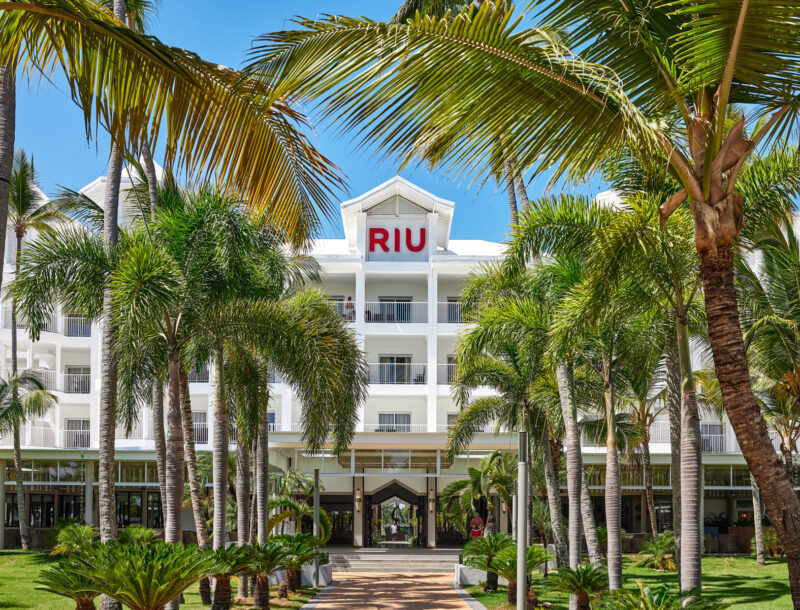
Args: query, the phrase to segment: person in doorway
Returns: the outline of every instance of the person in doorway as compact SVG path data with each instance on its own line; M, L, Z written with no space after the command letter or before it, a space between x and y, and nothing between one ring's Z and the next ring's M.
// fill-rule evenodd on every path
M352 299L349 295L345 304L345 309L346 319L350 321L354 320L354 302L353 304Z
M476 512L474 516L470 522L470 530L471 528L470 537L474 538L482 536L484 527L484 522Z
M391 537L393 542L397 540L398 527L397 522L398 521L393 521L392 525L390 527L390 531Z

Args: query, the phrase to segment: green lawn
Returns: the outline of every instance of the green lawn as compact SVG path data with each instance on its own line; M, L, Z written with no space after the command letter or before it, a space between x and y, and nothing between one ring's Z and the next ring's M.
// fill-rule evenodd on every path
M52 610L72 610L75 606L71 600L38 590L33 582L41 568L53 561L46 552L0 551L0 609ZM274 599L271 604L274 607L298 609L313 597L316 592L312 589L303 589L289 601ZM180 606L191 610L199 610L208 606L202 606L196 586L186 593L187 604ZM252 604L235 604L235 608L252 608ZM272 587L272 594L276 594L276 587Z
M784 559L768 561L767 566L758 566L753 558L742 556L710 557L703 558L703 595L712 600L726 604L736 609L788 610L792 608L789 591L786 563ZM637 589L636 580L642 580L646 585L655 586L662 584L678 585L676 573L661 573L645 568L633 567L631 558L625 557L624 562L624 587ZM508 610L513 608L507 605L505 590L491 595L483 593L480 587L466 587L469 592L489 609ZM543 578L538 574L534 586L541 601L551 601L558 610L569 608L567 597L543 592Z

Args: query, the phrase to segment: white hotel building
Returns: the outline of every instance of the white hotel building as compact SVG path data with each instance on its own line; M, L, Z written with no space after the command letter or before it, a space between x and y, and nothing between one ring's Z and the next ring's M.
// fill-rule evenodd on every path
M382 537L380 504L399 501L412 508L401 536L427 548L459 543L461 539L437 512L437 496L446 484L465 475L468 466L496 447L516 453L516 437L507 433L495 435L492 428L477 436L469 452L448 463L444 455L448 425L458 410L450 396L451 361L462 324L458 295L469 272L502 254L500 243L450 238L455 204L432 195L398 176L363 195L340 204L345 239L319 239L312 252L323 270L323 287L353 326L369 363L369 391L352 448L342 455L308 456L300 439L300 405L289 387L276 378L270 409L270 453L273 469L297 468L310 473L319 467L324 488L320 501L334 522L332 544L372 546ZM47 385L60 400L48 415L23 427L22 440L26 492L30 494L32 543L41 545L45 534L60 517L80 517L97 524L97 472L99 404L99 326L59 310L39 341L32 344L22 328L19 333L19 366L40 370ZM116 441L118 523L162 526L150 410L144 407L136 430ZM710 519L725 512L730 522L752 515L749 475L727 422L703 422L705 513ZM660 528L671 526L669 433L666 420L654 424L651 449ZM0 437L0 507L6 507L0 526L0 545L19 546L11 437ZM204 369L189 378L194 418L194 438L198 451L211 451L213 374ZM628 533L646 531L647 523L641 470L623 472L623 526ZM603 448L586 446L584 451L599 524L603 524ZM0 364L4 372L10 370L10 310L5 308L0 333ZM8 236L3 277L13 277L13 236ZM91 198L102 202L104 177L82 189ZM509 517L496 502L497 522L507 531ZM191 510L183 518L191 530Z

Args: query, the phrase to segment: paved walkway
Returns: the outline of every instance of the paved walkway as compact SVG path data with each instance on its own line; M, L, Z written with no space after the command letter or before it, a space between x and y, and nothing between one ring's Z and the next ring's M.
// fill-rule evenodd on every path
M336 585L305 606L317 610L351 610L356 608L365 610L392 609L415 610L444 610L467 609L474 607L464 601L451 585L453 577L447 574L404 574L340 572L335 575Z

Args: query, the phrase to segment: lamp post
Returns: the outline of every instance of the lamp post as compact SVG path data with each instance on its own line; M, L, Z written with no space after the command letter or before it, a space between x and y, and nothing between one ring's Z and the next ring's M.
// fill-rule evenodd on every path
M527 601L527 568L526 564L527 556L527 518L528 510L527 487L527 453L528 449L527 434L526 430L519 431L518 482L516 514L517 522L516 534L517 538L517 591L516 610L525 610Z
M319 484L319 470L317 467L314 471L313 513L313 535L318 538L320 537L320 507ZM314 588L319 587L319 556L317 555L314 560L313 584Z

